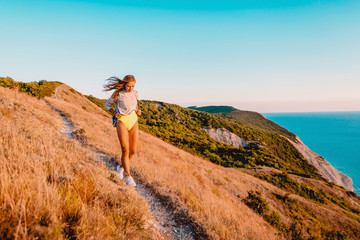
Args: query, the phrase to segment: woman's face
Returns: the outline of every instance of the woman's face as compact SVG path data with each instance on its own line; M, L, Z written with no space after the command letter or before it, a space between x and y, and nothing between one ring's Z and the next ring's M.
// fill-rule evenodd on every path
M134 90L135 82L133 81L134 82L130 82L125 85L125 90L128 92L132 92Z

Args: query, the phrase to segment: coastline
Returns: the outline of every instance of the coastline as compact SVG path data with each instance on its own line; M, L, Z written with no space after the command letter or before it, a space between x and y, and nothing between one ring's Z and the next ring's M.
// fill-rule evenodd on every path
M360 131L360 111L354 111L352 112L345 111L341 112L312 112L290 113L270 113L266 114L262 113L264 117L287 129L298 136L302 140L304 145L308 146L315 155L312 158L316 159L317 154L320 162L325 160L331 164L337 171L323 172L329 177L334 174L338 175L339 172L351 178L353 182L353 191L359 195L360 193L360 166L358 149L360 148L360 142L358 138ZM349 186L345 179L342 184ZM293 141L297 142L294 138ZM341 178L341 176L336 177Z
M354 191L353 182L352 178L339 171L335 168L326 160L321 156L310 149L304 144L298 136L296 136L297 143L287 138L286 139L302 154L304 158L318 170L322 177L323 177L330 182L345 188L345 189L350 191Z

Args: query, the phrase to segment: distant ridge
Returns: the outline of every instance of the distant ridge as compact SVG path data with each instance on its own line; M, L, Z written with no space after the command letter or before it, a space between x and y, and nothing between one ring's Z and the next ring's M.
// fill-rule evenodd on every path
M187 108L191 109L205 112L212 113L227 113L232 112L237 110L237 109L231 106L207 106L203 107L191 106Z
M287 137L297 143L296 135L292 133L286 129L272 121L266 118L259 113L251 111L246 111L237 109L231 106L212 106L196 107L192 106L187 108L191 109L201 111L213 114L217 114L219 116L231 119L243 125L252 127L256 127L266 131L274 132Z

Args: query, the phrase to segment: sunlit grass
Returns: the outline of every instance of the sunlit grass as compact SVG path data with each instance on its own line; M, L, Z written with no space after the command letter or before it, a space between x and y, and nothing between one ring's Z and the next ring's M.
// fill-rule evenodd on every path
M1 153L1 188L2 216L11 216L1 219L2 232L22 237L27 236L43 236L49 238L77 236L84 239L90 238L137 239L162 237L149 224L150 215L145 200L139 198L133 190L126 187L113 172L109 171L92 156L90 152L75 141L70 141L59 133L63 127L60 118L44 102L28 96L0 88L1 139ZM184 213L203 229L209 239L294 239L320 239L327 236L350 236L350 239L360 236L360 226L356 213L344 214L343 209L334 204L320 204L279 188L252 175L258 175L248 170L221 167L192 154L179 149L141 130L138 150L131 164L131 168L136 171L138 177L178 210ZM115 130L111 127L109 135L105 133L111 124L110 116L76 91L71 91L70 87L64 85L59 92L59 99L46 97L45 99L62 111L75 123L75 131L81 131L89 145L119 159L121 152ZM294 176L290 176L297 181L304 181L312 187L342 197L354 209L358 209L360 202L358 198L339 189L325 184L320 181ZM244 203L249 191L260 191L263 201L269 205L266 214L260 215ZM269 174L265 170L259 174ZM119 191L119 184L123 190Z
M61 239L65 238L92 239L159 239L163 238L150 222L152 218L149 211L145 200L138 197L134 190L127 187L115 177L114 181L109 180L111 173L104 165L96 160L88 150L83 148L78 142L69 139L60 133L63 127L60 116L52 110L44 101L0 87L0 159L0 235L2 239L33 239L37 238L46 239ZM124 189L120 192L119 185Z

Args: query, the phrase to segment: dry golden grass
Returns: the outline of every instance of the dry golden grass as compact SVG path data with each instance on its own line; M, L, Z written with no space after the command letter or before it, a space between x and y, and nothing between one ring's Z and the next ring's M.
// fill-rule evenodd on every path
M211 239L271 239L282 238L277 235L278 231L269 225L263 218L256 214L245 205L242 200L247 197L249 190L260 191L270 206L270 211L277 211L280 215L283 223L289 226L293 222L294 214L292 209L274 196L278 195L285 196L287 192L248 174L244 171L237 169L225 168L211 163L168 144L140 130L140 139L138 151L131 164L132 168L138 173L139 177L161 195L166 196L180 209L185 209L196 223L201 225ZM48 99L57 107L68 114L78 127L84 129L89 143L101 150L112 154L116 157L120 157L120 149L115 130L111 128L110 135L105 134L111 122L110 117L103 111L88 106L93 105L86 99L77 94L74 99L69 92L70 87L64 86L60 92L60 100ZM310 215L302 219L303 227L302 238L309 238L309 232L314 235L321 236L321 230L319 226L328 231L335 230L349 232L356 231L360 226L359 222L344 216L339 208L333 205L321 206L298 196L289 194L290 198L297 199L300 211L306 212ZM358 208L359 201L344 196ZM61 96L65 97L68 104L61 100ZM318 217L310 218L313 213ZM76 100L80 104L73 104ZM291 238L287 234L286 238ZM317 221L315 225L313 221Z
M358 215L345 210L335 203L329 202L325 204L320 204L314 201L308 200L294 194L290 194L285 191L283 191L282 197L287 193L289 197L297 201L296 207L299 212L295 213L288 204L281 201L271 192L267 191L264 196L270 204L271 208L281 214L282 221L288 225L292 223L294 217L299 219L302 223L301 229L303 230L302 239L308 239L310 234L313 236L321 236L322 230L330 232L334 230L339 231L346 234L348 238L345 239L357 239L360 234L360 219ZM304 183L314 188L341 198L345 201L347 201L353 209L360 209L360 199L346 194L347 191L335 185L330 185L318 180L302 177L295 175L289 174L289 178L290 178L301 184ZM273 174L281 173L281 171L263 167L254 171L244 170L247 173L252 175ZM321 238L313 238L314 239L323 239Z
M218 166L177 148L141 131L139 151L132 164L138 173L160 193L168 196L183 208L188 209L194 219L206 229L209 236L213 239L274 239L276 231L271 227L259 216L247 207L241 200L247 197L248 190L260 191L268 203L271 211L279 212L283 223L290 226L294 217L293 210L277 199L275 195L285 196L287 192L268 183L243 172L242 170ZM328 231L336 230L346 233L350 239L356 239L355 232L359 235L360 223L344 215L339 207L333 204L320 205L296 195L291 194L288 196L298 201L299 215L303 225L300 226L302 239L309 239L309 232L314 236L321 237L321 229ZM359 201L353 198L354 206L359 207ZM342 192L341 196L349 200L348 196ZM307 212L308 216L300 215ZM324 184L319 181L315 181L320 184Z
M131 164L132 169L136 171L140 179L161 195L166 197L179 209L187 211L190 217L204 229L207 236L212 239L269 239L290 238L290 235L277 235L278 231L265 221L263 217L256 214L242 202L247 197L248 191L252 190L261 192L264 198L269 203L270 211L275 211L279 213L283 223L289 226L293 221L295 214L288 204L281 202L276 196L285 196L287 192L255 177L243 170L222 167L209 162L177 148L140 130L140 139L138 151ZM50 103L68 115L78 129L83 129L88 144L119 159L121 153L115 129L111 128L109 136L105 133L111 125L111 118L106 113L82 96L72 91L70 87L64 85L59 91L60 99L46 98ZM343 215L340 209L333 205L320 205L290 193L289 197L298 201L297 207L308 216L296 216L302 219L304 233L300 234L302 238L308 238L310 233L317 236L321 236L320 225L326 230L346 231L350 239L354 238L351 232L356 232L360 227L359 222ZM84 171L82 177L77 176L77 179L87 178L84 176L95 176L92 181L98 182L101 175ZM346 199L358 207L359 201L344 195ZM49 118L45 113L44 121L53 124L56 129L53 121L45 120ZM69 211L77 211L69 203ZM104 180L104 186L113 186ZM137 199L136 195L131 195L131 198ZM148 230L141 230L140 235ZM138 212L145 214L146 210ZM316 216L310 219L312 213ZM103 209L99 208L99 215ZM88 196L86 192L82 195ZM302 181L312 181L304 179Z
M132 164L141 177L163 195L167 195L182 208L186 209L190 212L191 216L207 230L207 234L213 239L276 239L276 230L266 223L263 218L256 214L244 204L241 200L247 196L247 190L254 189L262 191L266 191L266 187L272 187L270 184L264 183L253 177L242 173L235 169L227 169L204 160L164 142L146 133L141 132L140 137L141 140L138 153Z
M124 185L114 173L105 168L104 164L98 162L90 151L82 147L78 142L68 139L59 133L63 128L60 116L52 110L44 101L0 87L0 204L0 239L32 239L36 238L59 239L76 237L80 239L161 239L165 238L151 224L152 218L145 200L138 197L134 190Z

